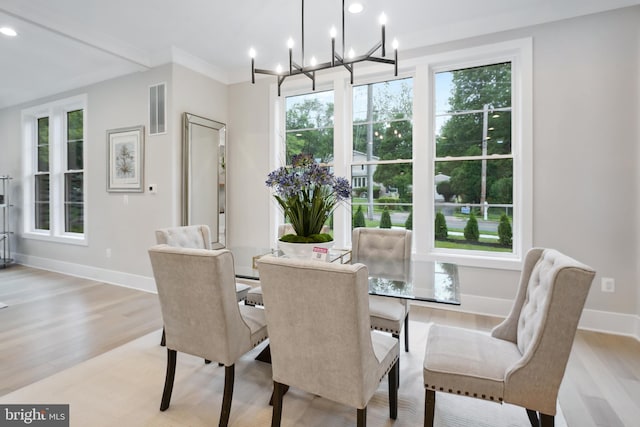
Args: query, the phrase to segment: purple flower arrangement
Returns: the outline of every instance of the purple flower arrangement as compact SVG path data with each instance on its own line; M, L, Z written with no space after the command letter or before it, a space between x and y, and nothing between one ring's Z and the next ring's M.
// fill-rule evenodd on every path
M297 235L282 236L281 240L286 241L306 243L312 243L332 241L331 235L321 233L323 226L339 202L348 199L351 195L351 187L347 179L340 177L335 177L328 167L319 166L309 154L300 154L293 157L291 166L285 166L271 172L266 181L266 186L275 190L274 197L284 212L286 218L291 224Z

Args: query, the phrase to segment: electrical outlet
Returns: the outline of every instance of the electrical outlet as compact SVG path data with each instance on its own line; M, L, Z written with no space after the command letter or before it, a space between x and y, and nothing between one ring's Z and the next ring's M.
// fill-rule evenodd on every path
M603 277L601 280L601 288L602 292L606 292L611 293L615 292L615 282L614 278L609 278Z

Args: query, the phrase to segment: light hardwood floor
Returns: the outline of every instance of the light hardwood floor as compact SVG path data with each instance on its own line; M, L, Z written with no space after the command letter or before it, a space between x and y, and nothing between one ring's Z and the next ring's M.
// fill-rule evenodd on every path
M157 297L153 294L17 265L0 271L0 301L10 305L0 311L0 396L63 370L160 328L162 324ZM638 426L640 417L640 342L630 338L586 331L578 331L560 393L560 404L569 427L599 427ZM411 313L411 328L419 328L422 322L434 322L488 331L502 319L498 318L443 310L415 307Z

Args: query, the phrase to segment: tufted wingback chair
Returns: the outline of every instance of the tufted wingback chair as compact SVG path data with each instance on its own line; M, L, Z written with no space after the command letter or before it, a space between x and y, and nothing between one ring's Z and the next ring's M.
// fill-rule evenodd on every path
M425 426L434 426L435 391L454 393L493 401L499 403L505 402L526 408L532 426L553 426L558 392L565 370L577 327L595 272L590 268L555 250L534 248L527 253L521 275L519 288L509 316L488 335L477 331L431 324L428 332L423 372L426 391L425 402Z
M355 228L352 233L352 262L363 262L368 265L376 265L376 260L393 260L410 262L412 244L411 231L402 229ZM398 339L404 324L405 351L409 351L409 307L408 300L377 296L370 296L371 327L376 330L391 332L394 337Z
M279 426L282 412L282 393L288 385L357 409L358 426L366 426L366 407L385 375L389 373L390 418L395 419L397 415L398 341L388 335L372 332L369 325L368 288L368 272L366 266L319 262L311 260L290 259L265 256L258 260L271 347L272 373L274 385L272 426ZM298 424L304 424L299 414L288 418L298 420Z
M238 304L233 286L235 279L233 256L229 250L212 250L171 247L167 245L155 245L148 250L157 287L166 334L166 344L168 357L165 384L160 408L162 412L169 407L175 375L177 351L210 360L214 360L225 366L225 384L219 426L226 426L229 418L233 390L235 361L268 337L264 310ZM179 285L185 281L189 283L188 293Z

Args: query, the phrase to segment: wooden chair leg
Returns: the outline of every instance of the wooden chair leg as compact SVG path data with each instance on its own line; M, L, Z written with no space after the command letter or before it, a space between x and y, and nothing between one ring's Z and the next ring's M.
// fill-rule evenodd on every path
M540 427L538 416L537 412L533 410L527 409L526 408L527 415L531 424L532 427Z
M221 413L219 423L219 427L227 427L230 415L234 384L234 379L235 365L225 366L225 381L224 390Z
M177 353L175 350L167 349L167 365L165 382L163 394L160 409L161 411L165 411L169 407L170 403L173 386L174 382L176 365Z
M367 410L366 405L365 407L361 409L357 409L357 427L366 427Z
M404 325L404 334L405 348L405 352L409 352L409 313L405 316Z
M163 326L163 328L161 340L160 346L161 344L161 346L165 346L166 345L166 341L165 330Z
M272 420L271 427L280 427L281 423L282 408L284 391L284 387L288 387L285 385L274 381L274 388L272 396L273 411L272 414Z
M389 396L390 414L390 419L397 419L397 402L398 388L397 384L398 378L398 371L397 366L398 362L396 362L389 372L388 377Z
M433 427L434 423L435 405L435 391L433 390L426 389L425 396L425 406L424 423L424 427Z
M541 413L540 414L540 423L541 427L554 427L555 424L555 420L553 415L549 415Z

